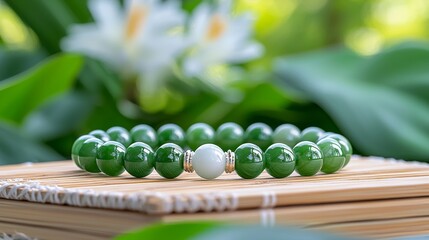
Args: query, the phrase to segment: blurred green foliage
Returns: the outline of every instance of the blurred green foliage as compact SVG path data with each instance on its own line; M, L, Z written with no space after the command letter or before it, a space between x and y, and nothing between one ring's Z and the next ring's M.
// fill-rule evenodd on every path
M327 1L269 0L263 1L237 0L235 6L236 12L251 11L258 17L255 27L257 37L267 48L263 58L241 66L245 71L223 74L220 78L233 79L226 90L195 82L172 81L169 87L179 90L171 93L168 106L162 113L148 114L124 99L124 86L117 76L102 63L86 58L82 67L80 57L69 55L50 56L60 51L59 44L71 24L93 21L85 0L5 0L0 2L0 164L68 158L71 144L77 136L97 128L102 129L117 125L129 128L139 123L147 123L156 127L168 122L175 122L185 128L199 121L217 126L226 121L234 121L244 126L256 121L263 121L274 127L284 122L290 122L302 128L313 125L332 131L341 131L352 140L359 153L423 160L429 159L429 153L424 147L427 142L427 117L429 100L426 96L429 71L427 53L429 33L429 2L422 0ZM382 49L407 39L416 39L427 41L419 44ZM341 44L349 49L331 49L293 56L295 54L327 48ZM183 1L183 7L190 12L200 1ZM29 145L25 153L21 151L12 143ZM272 65L277 56L282 58Z
M285 239L285 235L289 239L299 239L322 240L357 239L320 232L287 227L273 226L269 227L249 225L235 225L211 221L200 221L196 222L162 223L150 225L141 229L119 235L114 239L120 240L156 239L163 240L171 239L171 233L175 233L175 240L186 240L190 239L199 240L199 239L210 240L221 239L225 240L242 239L270 239L270 240Z
M74 55L61 55L51 59L47 59L43 65L37 66L31 71L16 75L17 76L5 80L0 83L0 119L4 121L19 124L23 121L25 117L48 99L70 89L82 64L82 57Z
M387 49L381 53L368 57L363 57L347 49L342 48L326 50L299 55L279 60L276 65L276 71L279 76L279 82L287 90L293 89L316 102L332 116L337 125L350 137L356 147L367 153L391 157L408 158L423 161L428 161L429 151L427 144L429 140L429 96L427 91L429 87L429 73L428 69L429 57L429 44L415 43L405 43Z

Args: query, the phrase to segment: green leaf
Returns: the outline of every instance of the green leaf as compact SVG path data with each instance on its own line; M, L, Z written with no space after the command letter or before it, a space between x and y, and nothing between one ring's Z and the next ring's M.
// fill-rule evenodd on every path
M188 222L184 223L158 224L151 225L140 230L138 230L118 236L114 240L129 240L152 239L162 240L165 239L172 239L173 234L174 232L174 240L183 240L192 238L205 231L212 229L221 225L220 223L214 222Z
M263 239L278 240L290 239L315 240L345 240L350 239L343 236L337 236L321 232L288 227L266 227L258 225L232 225L224 227L220 226L205 232L192 239L197 240L216 240L220 239L225 240L248 239L258 239L265 240Z
M275 71L279 78L279 84L286 89L292 89L299 92L319 105L330 115L342 131L351 139L353 144L365 154L425 161L429 160L429 149L427 145L429 138L429 97L427 91L429 84L429 45L420 43L406 43L388 49L376 55L369 57L360 56L349 50L341 48L304 54L278 60L275 65Z
M89 94L78 92L70 92L54 98L42 105L40 109L31 113L26 119L23 126L24 132L33 139L41 140L45 141L50 140L63 136L72 131L77 130L82 123L86 120L94 106L94 99Z
M228 225L224 223L199 221L201 222L190 222L168 223L154 224L137 231L129 233L126 233L115 238L117 240L134 240L147 239L168 240L172 239L179 240L187 240L191 239L196 240L216 240L220 239L225 240L248 239L268 239L272 240L283 239L301 239L324 240L330 240L349 239L342 236L341 237L319 232L287 227L265 227L258 225Z
M19 124L32 111L51 98L70 89L82 65L82 59L79 55L66 54L62 54L45 61L41 64L24 73L3 81L0 84L0 119Z
M68 27L75 22L85 22L91 19L87 9L85 0L61 1L55 0L38 0L34 1L20 0L4 0L16 14L21 18L23 22L33 30L38 37L41 44L48 52L55 53L60 51L60 40L66 35Z
M0 155L0 165L9 164L14 164L28 162L40 162L58 160L64 159L63 157L44 145L40 144L29 139L17 129L13 127L0 122L0 144L1 148Z
M0 80L2 80L13 76L32 67L45 58L45 54L38 52L29 51L15 50L8 50L0 48Z

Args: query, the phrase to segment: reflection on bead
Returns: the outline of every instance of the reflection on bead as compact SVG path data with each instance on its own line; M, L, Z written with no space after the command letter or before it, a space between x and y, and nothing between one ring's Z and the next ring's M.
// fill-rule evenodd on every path
M300 140L303 141L309 141L315 143L324 136L324 131L321 129L317 127L308 127L301 132L301 135Z
M134 142L142 142L148 144L151 148L155 148L158 146L158 142L157 135L155 131L151 126L145 124L141 124L136 126L131 129L130 134L131 137Z
M113 141L108 141L103 144L98 148L96 162L99 169L105 174L109 176L119 176L125 171L124 166L124 160L123 160L125 153L125 147L121 143Z
M239 146L235 151L235 170L237 174L241 177L245 179L251 179L255 178L260 175L265 168L263 152L259 147L254 144L250 143L246 143Z
M110 139L110 140L118 142L127 147L131 144L131 140L132 141L128 131L125 128L116 126L109 129L105 132L109 135Z
M265 159L266 171L272 176L276 178L284 178L290 175L295 169L295 156L292 150L288 145L281 143L275 143L266 150L264 154Z
M256 145L260 148L264 150L270 146L272 142L272 130L267 124L263 123L254 123L249 126L246 130L244 136L244 140L248 143L252 143Z
M145 177L150 174L153 170L154 162L154 153L152 149L148 144L141 142L135 142L128 147L125 154L124 159L124 166L128 173L135 177L140 178Z
M312 176L316 174L321 170L323 163L323 155L321 151L318 146L314 143L309 141L302 141L296 145L293 149L296 159L296 171L302 176Z
M220 125L215 134L215 143L225 151L229 149L236 149L239 145L243 143L244 129L239 125L235 123L230 122Z
M341 146L341 149L345 157L345 162L343 166L343 168L348 165L349 162L351 158L353 150L352 151L352 147L349 141L343 136L339 134L328 134L330 135L326 135L326 137L332 138L338 141L338 142Z
M181 147L185 147L185 134L182 128L175 124L165 124L159 128L157 132L159 144L161 145L167 143L172 143L176 144Z
M155 163L154 167L158 174L165 178L169 179L173 179L179 176L183 171L183 151L181 147L176 144L172 143L167 143L162 145L156 150L155 155Z
M324 138L320 140L317 144L321 150L323 154L323 165L321 169L321 171L327 174L335 173L336 172L342 168L345 162L345 157L341 149L341 145L339 144L337 140L327 137L329 138Z
M215 134L214 129L209 125L205 123L196 123L189 127L189 128L186 133L186 139L188 147L194 150L200 146L204 144L213 143Z
M102 130L94 130L90 132L89 135L93 136L105 142L110 141L110 138L108 134Z
M90 135L83 135L76 140L72 146L71 155L71 157L74 162L80 169L84 170L80 163L78 158L79 156L79 152L82 145L86 140L91 138L95 138L94 136Z
M291 124L283 124L279 126L278 126L275 130L272 137L273 139L273 143L283 143L287 145L292 148L299 142L300 138L300 130L295 126Z
M98 167L96 162L96 158L98 149L103 143L103 141L99 139L95 138L92 138L85 140L80 149L79 148L78 160L83 169L89 172L93 173L97 173L101 171Z

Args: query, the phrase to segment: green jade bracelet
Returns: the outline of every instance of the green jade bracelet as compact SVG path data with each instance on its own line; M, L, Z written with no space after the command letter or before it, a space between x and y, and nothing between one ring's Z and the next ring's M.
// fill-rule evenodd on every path
M284 178L290 175L295 171L302 176L312 176L320 172L327 174L335 173L343 168L349 163L352 153L352 147L348 140L340 134L328 133L317 127L308 127L301 132L296 126L289 124L280 125L274 131L267 125L263 123L256 123L251 125L244 131L237 123L223 123L216 131L209 125L202 123L196 123L189 128L186 133L178 126L174 124L165 124L156 131L152 127L143 124L135 127L129 132L121 127L113 127L106 131L95 130L78 138L72 146L72 159L79 168L91 173L103 173L110 176L118 176L126 171L133 176L139 178L146 177L155 169L160 176L169 179L174 179L185 171L191 173L195 171L199 176L205 179L215 179L224 173L236 172L241 178L248 179L257 178L265 169L273 178Z

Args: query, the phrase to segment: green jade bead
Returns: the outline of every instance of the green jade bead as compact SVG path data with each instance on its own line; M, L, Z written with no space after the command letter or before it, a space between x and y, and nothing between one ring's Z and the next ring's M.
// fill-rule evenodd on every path
M330 138L332 138L338 141L338 142L341 146L341 149L345 157L345 162L343 166L343 168L348 165L349 162L353 153L352 146L348 140L343 136L342 135L333 133L333 134L326 135L325 137Z
M323 165L323 154L316 144L308 141L304 141L297 144L293 149L296 159L296 172L302 176L312 176L318 173L321 169Z
M276 143L283 143L287 145L292 148L293 147L300 141L301 134L300 136L300 130L295 126L291 124L282 124L276 128L272 136L273 142Z
M250 143L244 143L238 147L235 151L235 170L238 175L242 178L247 179L252 179L258 177L262 172L265 168L263 153L259 147L254 144Z
M84 170L91 173L98 173L102 171L98 168L96 160L98 148L104 143L102 140L95 138L90 138L83 142L83 143L80 149L79 148L78 160L83 169Z
M185 139L185 134L182 128L175 124L165 124L159 128L157 133L160 146L161 145L167 143L173 143L178 145L182 147L184 147L186 142Z
M193 150L197 149L199 146L210 143L214 143L214 141L215 133L213 128L207 124L203 123L197 123L190 126L186 133L186 139L188 147L192 149Z
M217 145L225 151L232 149L236 149L239 145L243 143L244 131L242 127L235 123L229 122L221 125L217 130L215 134L215 141Z
M83 168L79 162L78 160L79 152L80 149L83 143L88 139L95 138L94 136L90 135L85 135L81 136L73 143L71 153L71 157L74 162L79 168L83 170Z
M343 166L345 162L345 157L341 149L341 145L339 144L337 140L330 138L322 138L317 144L323 154L323 165L321 169L321 171L327 174L331 174L336 172L340 170Z
M167 143L162 145L156 150L155 155L155 163L154 167L158 174L165 178L169 179L173 179L177 177L184 171L183 166L183 151L181 147L176 144L172 143Z
M294 154L292 150L288 145L281 143L276 143L267 148L264 154L265 159L266 171L272 176L276 178L284 178L292 174L295 169L295 163L296 163Z
M109 141L104 143L98 148L96 162L99 169L105 174L109 176L117 176L121 175L124 171L124 160L123 160L125 153L125 147L121 143L113 141Z
M158 141L156 132L151 126L144 124L140 124L131 129L130 133L131 137L134 142L142 142L147 144L148 145L152 148L156 148L158 145Z
M255 123L253 124L252 124L247 128L245 132L244 137L245 142L252 143L260 147L260 148L265 150L267 148L272 144L272 130L267 124L261 123Z
M309 127L305 129L301 132L300 142L301 141L309 141L315 143L319 140L324 136L324 130L321 129L317 127Z
M91 135L105 142L110 141L110 137L109 136L105 131L101 130L94 130L90 132L89 135Z
M132 144L127 148L126 153L124 159L124 165L127 172L134 177L139 178L145 177L152 173L154 165L154 152L151 147L147 144L142 142L137 142Z
M132 141L129 133L125 128L116 126L111 128L106 131L109 136L111 141L115 141L120 143L126 147L128 147L131 143Z

